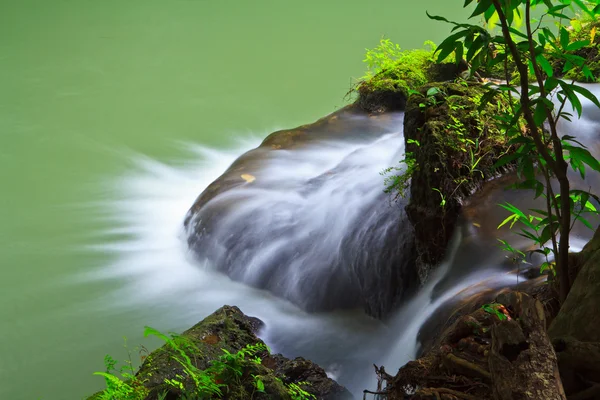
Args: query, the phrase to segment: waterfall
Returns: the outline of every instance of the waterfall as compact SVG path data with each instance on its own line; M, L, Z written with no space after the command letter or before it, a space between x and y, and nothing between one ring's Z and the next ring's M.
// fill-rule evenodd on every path
M369 309L373 315L381 315L410 289L418 284L416 275L409 266L412 228L404 215L404 201L394 202L384 191L382 172L402 159L404 150L402 131L403 114L374 118L341 112L331 123L310 125L302 134L314 139L295 148L275 148L264 145L242 157L215 184L223 185L236 180L238 185L218 192L215 196L192 211L188 225L189 241L197 256L238 281L270 291L291 301L307 311L362 307ZM274 135L284 137L289 133L285 131Z
M420 346L418 336L424 325L449 299L456 300L478 291L515 285L518 278L503 252L497 247L496 237L516 239L508 230L495 230L505 215L497 204L507 200L525 208L535 205L527 192L506 191L502 185L485 190L467 207L445 260L422 288L416 283L414 296L404 298L393 290L409 275L394 275L392 266L402 265L402 245L409 240L410 228L403 219L402 202L394 202L383 190L382 169L396 165L403 153L402 114L374 118L345 114L335 122L318 124L300 145L274 151L254 150L261 142L255 138L229 150L187 146L193 150L173 163L163 163L140 155L124 154L133 164L128 174L110 183L107 193L117 193L117 200L102 203L99 218L111 223L108 243L97 250L115 254L114 262L91 278L127 277L121 289L111 295L111 302L126 306L135 302L160 309L164 319L155 327L182 331L224 304L237 305L246 313L261 318L267 325L261 335L274 351L290 357L303 356L320 364L337 380L358 395L365 388L374 388L372 364L385 365L390 374L417 355ZM580 120L560 125L562 134L575 134L597 154L599 112L584 100L585 114ZM225 184L232 188L211 198L183 231L182 223L187 209L224 171ZM376 296L388 296L403 305L384 322L366 316L359 306L383 301ZM581 247L592 233L578 226L572 247ZM599 187L597 174L590 174L585 182L579 181L575 185ZM206 240L190 254L187 248L190 232L193 240ZM205 223L207 237L198 237L192 226ZM301 308L338 308L346 310L309 313ZM199 257L198 249L207 248L206 258ZM238 179L242 174L251 175L255 181ZM269 139L263 145L274 146ZM525 240L516 246L527 246Z

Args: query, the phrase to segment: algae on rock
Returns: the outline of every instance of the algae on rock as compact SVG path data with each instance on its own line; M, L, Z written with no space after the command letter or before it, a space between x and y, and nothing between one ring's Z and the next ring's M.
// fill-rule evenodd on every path
M499 97L493 102L488 102L481 108L482 98L488 89L479 84L464 81L457 83L451 82L431 83L419 88L419 94L410 95L405 112L404 131L407 155L412 159L413 165L410 171L410 201L406 208L408 217L415 229L419 273L424 280L429 268L442 260L463 203L476 190L497 173L493 166L503 154L509 152L511 148L496 116L507 110L511 105L505 98Z
M431 46L430 50L420 49L401 51L397 45L393 45L389 40L382 40L378 47L367 52L367 61L371 70L358 83L355 88L358 96L356 103L359 107L368 112L375 113L403 110L410 93L429 82L452 80L467 68L462 62L459 66L455 63L436 63L434 55L435 47L430 41L425 44Z
M249 346L267 348L255 334L264 323L256 318L246 316L236 307L224 306L182 334L178 339L181 344L177 349L168 343L150 354L145 360L135 376L136 381L141 383L145 388L146 400L164 399L169 400L181 399L195 391L195 382L179 360L183 350L195 369L206 370L226 351L233 354ZM290 360L278 354L271 354L265 350L257 354L260 359L242 359L239 370L242 374L227 378L220 375L215 377L221 386L222 396L213 398L236 400L254 399L259 400L291 400L290 387L296 385L317 399L340 400L351 398L350 392L328 377L323 369L310 361L300 358ZM103 399L101 392L90 397L89 400ZM169 384L167 380L176 380L181 383L180 387ZM258 391L255 382L258 378L264 387Z

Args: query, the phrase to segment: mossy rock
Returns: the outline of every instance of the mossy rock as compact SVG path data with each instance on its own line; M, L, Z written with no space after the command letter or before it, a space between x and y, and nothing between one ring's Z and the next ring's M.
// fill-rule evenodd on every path
M394 66L380 71L373 76L358 83L356 90L358 94L356 104L365 111L372 113L403 110L411 91L415 90L429 82L440 81L451 81L458 77L461 72L467 69L466 62L459 65L452 63L436 63L434 54L432 50L412 50L404 52L402 57L394 63Z
M347 390L328 377L323 369L306 359L300 368L301 373L291 376L286 372L292 370L291 366L297 365L297 360L290 360L280 355L271 355L267 350L256 355L261 358L260 364L246 357L241 363L241 376L233 374L221 375L215 378L221 385L222 396L217 398L233 400L291 400L287 385L291 383L303 385L302 381L310 383L301 387L307 392L314 395L317 399L340 400L353 398ZM226 351L236 353L248 345L265 344L255 335L263 323L256 318L246 316L236 307L224 306L174 339L178 345L192 361L193 366L204 371ZM190 397L184 396L194 392L195 385L192 379L187 376L182 365L176 359L181 357L171 345L166 344L148 356L136 374L136 380L142 383L148 393L144 400L157 400L166 394L165 400L176 400ZM183 383L183 390L166 383L170 379L175 379ZM255 377L259 378L264 385L264 391L257 391L255 387ZM88 400L97 400L102 398L102 391L88 398Z
M425 280L428 267L440 263L451 237L463 202L486 181L497 174L493 166L500 156L511 150L507 145L507 140L495 117L510 106L507 100L499 97L488 103L480 110L481 100L487 89L480 84L463 81L459 83L450 82L432 83L421 87L418 94L410 95L405 112L404 130L407 154L414 160L410 189L410 201L406 208L409 219L415 228L416 242L421 278Z

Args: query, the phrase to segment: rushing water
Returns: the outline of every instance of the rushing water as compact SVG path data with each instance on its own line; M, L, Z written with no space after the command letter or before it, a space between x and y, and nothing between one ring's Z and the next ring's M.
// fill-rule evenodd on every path
M384 0L373 6L354 0L285 2L270 0L234 3L199 0L0 0L0 180L3 189L0 199L0 399L77 399L101 387L102 380L91 373L102 369L105 353L124 360L123 335L128 337L129 346L158 344L141 338L144 324L163 330L182 331L226 302L241 305L269 320L281 316L281 326L293 324L298 331L319 324L319 318L307 316L292 307L185 262L182 244L174 239L187 208L208 181L222 172L233 158L276 129L310 122L345 104L343 97L354 78L363 74L364 48L373 47L384 34L405 48L418 47L427 39L439 41L449 28L426 19L425 8L455 18L461 11L446 1L432 0L420 7L408 7L400 0ZM335 328L349 321L357 329L369 330L373 324L348 317L332 317L319 329L337 332L353 331ZM218 148L208 157L192 153L190 143L197 143L199 148ZM270 308L283 307L287 312L269 313ZM153 256L171 246L162 258Z
M513 281L502 266L503 256L465 260L460 245L429 286L396 318L386 325L353 311L311 315L280 299L233 281L188 257L181 223L194 198L240 154L256 145L277 127L291 127L317 119L345 103L342 98L353 78L362 74L364 47L373 47L384 34L407 48L420 46L424 39L440 40L448 27L426 20L424 7L409 7L396 0L385 0L372 7L358 1L304 1L295 5L267 0L243 3L195 1L123 0L0 0L0 174L3 187L0 211L0 336L0 399L77 399L102 387L102 380L91 373L103 369L102 359L106 353L125 359L122 337L127 335L129 349L160 344L140 337L145 324L166 331L181 331L224 304L234 304L267 322L264 338L276 351L313 358L356 392L368 384L371 362L387 362L389 371L415 355L417 344L412 335L440 301L436 293L457 294L471 284L492 276L490 286ZM444 0L430 0L427 9L455 18L459 7ZM378 179L384 159L373 159L372 179ZM350 146L339 142L337 148L349 152ZM384 149L388 161L395 149ZM465 279L448 279L454 274Z

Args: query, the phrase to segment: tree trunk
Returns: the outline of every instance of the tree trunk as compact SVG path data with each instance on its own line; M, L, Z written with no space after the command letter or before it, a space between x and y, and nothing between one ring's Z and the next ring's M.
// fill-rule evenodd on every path
M505 306L511 313L512 319L499 322L492 327L492 345L489 357L489 367L492 377L492 390L495 400L535 400L539 399L552 400L566 400L558 369L556 355L546 332L544 308L541 303L528 295L520 292L511 292L500 296L496 300Z

